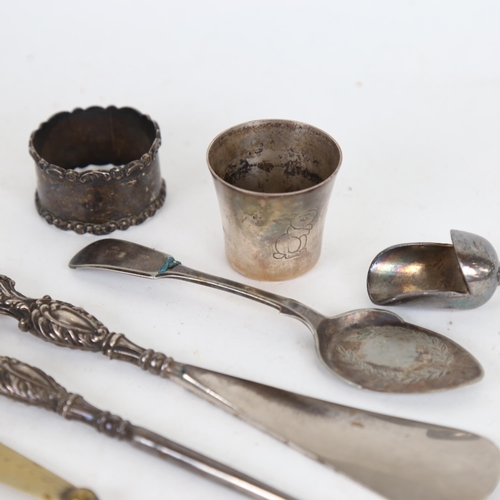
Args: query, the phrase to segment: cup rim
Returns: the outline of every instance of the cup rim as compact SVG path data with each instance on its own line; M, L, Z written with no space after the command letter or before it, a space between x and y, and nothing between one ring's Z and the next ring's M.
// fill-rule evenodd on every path
M342 151L337 141L332 136L321 129L307 123L295 120L281 119L261 119L257 120L252 120L240 123L230 127L219 133L210 143L206 152L206 161L211 174L219 182L235 191L246 194L252 194L266 198L294 196L295 195L315 190L331 181L338 172L342 163L343 157ZM269 193L250 190L235 186L221 178L211 166L209 158L210 151L215 143L221 137L234 130L244 126L264 124L270 122L279 123L294 124L312 129L318 132L329 140L334 143L339 153L339 159L338 163L331 174L327 178L315 185L299 190L288 192Z

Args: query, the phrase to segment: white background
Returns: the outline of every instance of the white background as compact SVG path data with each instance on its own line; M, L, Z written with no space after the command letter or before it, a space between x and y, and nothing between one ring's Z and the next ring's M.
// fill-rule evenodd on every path
M30 133L55 112L93 105L132 106L159 122L163 139L159 160L169 190L165 207L143 225L112 235L169 252L186 265L295 298L328 315L371 306L365 287L366 270L376 253L393 244L416 241L449 242L449 228L479 233L500 250L500 157L499 153L500 99L499 27L500 5L492 1L221 1L164 1L6 2L0 2L0 272L16 280L18 290L31 297L51 296L84 307L114 331L123 332L142 346L154 348L182 361L327 400L384 413L456 427L481 434L500 445L500 292L481 308L466 312L393 308L408 321L446 335L472 352L485 368L485 379L471 387L427 395L392 395L356 390L329 373L317 360L312 337L305 326L257 303L180 281L150 281L106 272L70 270L66 265L74 253L98 237L64 232L46 224L34 210L35 170L27 148ZM321 261L308 275L285 283L256 283L237 274L226 262L217 201L205 160L206 147L215 135L236 123L259 118L287 118L311 123L335 137L345 154L330 204ZM374 500L379 496L285 446L169 382L103 356L57 348L19 331L14 320L1 316L0 352L44 369L72 392L81 393L92 403L233 466L303 499ZM92 487L103 500L162 499L237 499L239 495L51 413L0 398L0 440L77 484ZM20 500L28 497L0 485L0 498ZM490 498L500 499L500 488Z

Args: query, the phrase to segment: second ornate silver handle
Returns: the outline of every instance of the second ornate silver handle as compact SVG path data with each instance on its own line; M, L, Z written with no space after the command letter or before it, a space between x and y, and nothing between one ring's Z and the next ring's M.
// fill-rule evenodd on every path
M89 425L108 436L126 441L138 448L165 459L172 460L196 472L255 499L268 500L294 500L294 499L248 476L166 438L141 427L136 426L118 416L92 406L83 397L68 392L52 378L39 369L10 358L0 356L0 394L9 398L29 405L41 407L59 414L69 420L76 420Z

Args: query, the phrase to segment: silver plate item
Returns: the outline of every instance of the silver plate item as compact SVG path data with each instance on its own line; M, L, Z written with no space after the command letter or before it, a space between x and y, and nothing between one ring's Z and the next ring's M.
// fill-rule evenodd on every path
M367 278L367 287L369 296L373 303L386 306L405 305L441 308L466 309L476 308L487 302L493 295L498 285L499 260L495 248L484 238L475 234L457 230L451 230L452 244L426 243L411 243L392 246L379 253L371 263Z

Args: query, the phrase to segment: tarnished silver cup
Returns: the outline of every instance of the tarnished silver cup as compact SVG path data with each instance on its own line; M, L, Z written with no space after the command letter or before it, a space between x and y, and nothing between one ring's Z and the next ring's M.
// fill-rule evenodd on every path
M316 264L320 256L323 230L327 208L336 175L341 164L342 156L340 148L336 141L326 133L308 124L285 120L258 120L237 125L219 134L211 143L207 152L207 162L213 176L222 216L226 255L232 267L245 276L259 280L278 281L291 279L305 273Z

